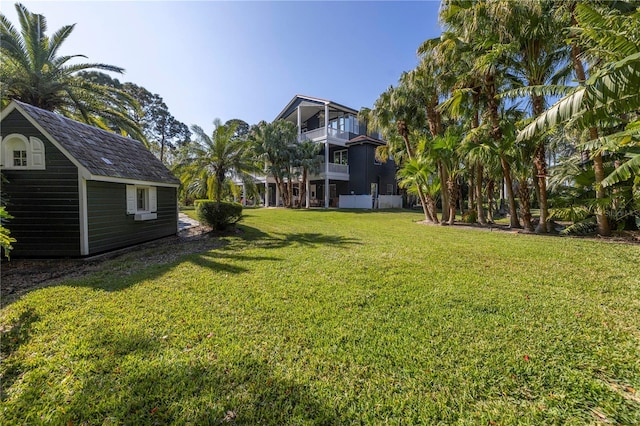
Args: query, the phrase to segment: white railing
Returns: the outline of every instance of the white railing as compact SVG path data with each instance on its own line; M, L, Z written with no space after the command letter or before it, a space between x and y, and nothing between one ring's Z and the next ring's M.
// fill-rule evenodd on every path
M333 163L328 163L329 168L328 172L333 173L340 173L347 174L349 173L349 169L348 165L339 164ZM325 166L325 163L323 162L320 167L321 174L322 172L323 174L327 170Z
M325 127L320 128L304 132L298 137L300 141L307 139L312 140L320 138L324 138L327 134L325 132ZM328 136L334 138L342 140L349 140L349 132L340 131L336 129L330 128L328 130Z

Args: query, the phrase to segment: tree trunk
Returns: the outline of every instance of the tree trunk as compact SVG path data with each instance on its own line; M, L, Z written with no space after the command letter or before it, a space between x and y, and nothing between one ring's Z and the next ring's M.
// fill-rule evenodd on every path
M299 196L300 200L299 203L298 208L302 208L303 202L307 203L306 202L306 188L307 178L308 172L306 167L303 167L302 176L302 182L298 185L300 185L299 190ZM305 208L309 208L307 207L305 203Z
M448 185L449 179L447 171L440 159L437 163L438 171L441 183L441 192L442 216L441 220L444 224L449 221L449 207L450 193L447 187Z
M405 144L405 148L407 152L407 156L411 161L413 158L413 152L408 137L408 129L404 121L398 121L397 126L399 134L401 135ZM418 183L417 188L418 194L423 210L425 217L425 221L430 222L437 222L437 215L434 217L429 210L429 206L427 203L427 198L423 192L421 187Z
M488 223L492 223L494 222L493 217L493 208L494 196L495 182L493 179L489 179L487 183L487 196L488 202L487 217L487 221Z
M531 222L532 217L530 211L530 190L527 183L526 179L521 179L523 180L519 180L519 185L518 189L520 209L523 222L523 226L526 231L533 232L534 230L533 226Z
M478 218L478 222L482 225L486 225L486 219L483 204L482 186L483 180L483 168L481 164L477 164L475 168L476 173L475 182L475 196L476 206Z
M548 233L550 232L548 220L548 205L547 200L546 177L547 169L546 169L545 146L544 142L540 142L536 147L534 158L534 163L537 174L536 178L538 183L539 191L539 200L538 198L540 213L540 218L539 223L536 229L536 233Z
M505 157L501 154L500 158L503 174L506 184L506 188L509 206L510 222L510 227L514 229L521 228L518 218L514 194L512 181L511 177L511 173L510 166Z
M597 153L593 158L594 164L596 199L599 200L606 197L606 193L601 183L605 177L603 160L601 154ZM571 57L579 84L583 84L586 80L586 74L580 56L580 49L576 43L572 43L571 52ZM596 207L596 217L599 235L610 236L611 232L607 216L602 206L598 204ZM598 138L598 131L596 127L589 128L590 139L594 140ZM575 3L572 8L572 26L577 24L574 13Z
M458 186L459 186L456 179L449 176L447 183L447 187L449 198L449 206L448 204L449 211L448 224L452 226L455 222L457 201L458 197L459 190Z
M475 172L475 167L471 166L469 171L467 185L468 183L468 194L467 209L470 210L474 210L475 200L474 196L475 192L475 186L474 182L475 182L474 178Z

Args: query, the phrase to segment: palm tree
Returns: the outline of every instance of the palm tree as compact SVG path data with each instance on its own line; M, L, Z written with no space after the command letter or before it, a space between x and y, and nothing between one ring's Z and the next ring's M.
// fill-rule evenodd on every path
M307 185L310 174L319 172L321 162L318 155L319 145L309 140L304 140L297 146L296 165L303 170L302 172L299 195L300 199L298 207L302 206L303 201L306 203ZM305 204L306 209L310 207L309 205Z
M131 108L124 107L136 102L120 89L97 83L78 74L82 71L100 70L123 73L123 69L116 66L99 63L71 63L74 59L86 57L82 55L58 55L60 48L72 33L74 25L63 26L50 37L46 35L48 25L44 16L32 13L19 3L15 5L20 24L19 32L4 15L0 13L0 89L3 107L12 99L14 99L106 129L115 125L120 131L139 138L142 134L138 125L125 112Z
M567 95L541 114L518 135L519 140L527 140L560 124L579 129L589 129L589 142L582 147L591 151L594 162L596 198L602 200L604 195L601 191L605 188L630 179L633 175L640 176L640 154L632 152L640 145L640 118L638 114L640 107L640 48L640 11L628 14L607 8L599 9L578 3L575 7L576 29L581 44L585 47L585 54L592 64L591 76L583 81ZM603 152L627 154L627 161L620 157L618 166L609 176L605 177L604 164L600 164ZM607 233L606 223L600 217L599 232ZM596 215L605 216L600 206Z
M257 171L255 166L254 157L247 138L234 138L237 126L234 122L224 126L219 119L214 119L214 131L211 136L207 135L200 126L195 125L191 128L195 136L195 140L191 141L186 147L180 160L174 170L185 185L192 184L192 191L197 190L201 193L206 193L207 197L219 203L223 197L223 189L225 185L233 175L241 177L250 173Z
M296 124L283 120L279 120L271 123L263 122L254 127L250 139L258 160L266 166L264 171L274 177L277 186L283 199L283 205L286 207L292 207L293 191L294 169L296 162L298 148L297 135L298 133Z

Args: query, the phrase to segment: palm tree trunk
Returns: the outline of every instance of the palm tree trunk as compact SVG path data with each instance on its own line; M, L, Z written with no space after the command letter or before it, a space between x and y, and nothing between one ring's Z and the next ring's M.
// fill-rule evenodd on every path
M302 176L302 182L300 183L299 196L300 201L299 202L298 208L301 208L306 199L306 188L307 178L308 172L306 167L303 167ZM305 209L309 207L305 205Z
M442 222L445 223L449 221L449 205L450 193L448 189L449 179L447 171L442 162L439 159L437 163L438 171L441 183L442 212Z
M519 199L521 215L523 220L523 226L526 231L533 232L534 229L531 220L532 218L530 210L530 188L529 190L527 179L520 179L518 187Z
M487 196L488 202L487 217L487 221L488 223L492 223L494 222L493 217L493 207L494 197L495 181L492 179L488 179L487 186Z
M546 186L546 176L547 172L545 154L545 147L544 142L540 142L536 147L534 161L535 168L537 175L535 178L538 184L539 194L538 203L539 201L540 216L539 223L536 229L536 232L541 233L549 233L548 214L547 189Z
M483 168L481 164L477 164L475 168L476 175L475 180L475 198L478 217L478 222L482 225L486 225L486 219L484 210L483 205L482 186L483 180Z
M512 229L521 228L518 218L511 176L510 166L503 154L500 156L501 165L505 182L509 206L510 222L510 226Z
M602 181L605 177L604 166L601 154L596 153L593 158L594 164L596 199L600 200L606 197L605 191L601 184ZM579 56L581 52L579 46L573 42L571 49L571 57L578 82L583 83L586 79L586 74L581 60ZM611 234L609 222L602 206L598 204L596 207L596 217L599 235L608 236ZM598 138L598 131L596 127L589 127L590 140L594 140ZM572 9L572 25L577 24L574 13L575 3Z
M449 208L448 224L452 226L455 222L456 210L458 194L459 190L457 180L449 176L447 183L447 188L449 197L448 210Z
M418 183L417 188L419 197L423 210L424 215L427 222L437 222L437 215L434 217L430 211L429 205L427 202L427 198L422 190L421 186ZM407 153L407 157L411 160L413 159L413 152L408 137L408 130L404 121L398 121L397 125L399 134L401 135L405 144L405 148Z

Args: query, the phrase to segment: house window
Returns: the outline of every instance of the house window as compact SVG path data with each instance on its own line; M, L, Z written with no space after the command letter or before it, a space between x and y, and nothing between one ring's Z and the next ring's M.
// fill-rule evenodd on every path
M14 150L13 153L13 163L14 167L27 167L27 151L25 150Z
M141 221L157 219L157 188L152 186L140 185L127 185L126 188L127 214L134 215L134 221Z
M387 195L393 195L393 184L387 184Z
M143 211L147 211L148 209L148 195L149 189L147 188L136 188L137 212Z
M2 168L11 169L45 170L45 150L43 142L39 139L34 137L27 138L26 136L19 134L12 134L0 139L1 143L0 156L0 162Z
M334 152L334 163L336 164L340 164L347 165L348 163L348 150L340 150Z

